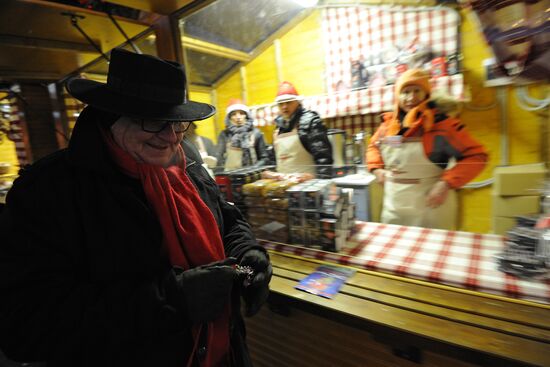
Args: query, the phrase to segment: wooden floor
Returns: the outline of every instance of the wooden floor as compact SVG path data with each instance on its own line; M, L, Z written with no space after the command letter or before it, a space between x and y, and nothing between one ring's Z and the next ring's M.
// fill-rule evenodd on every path
M274 275L271 285L272 312L267 306L255 317L247 320L248 342L256 366L431 366L458 367L478 365L485 366L550 366L550 307L527 302L514 300L367 271L359 271L351 278L332 301L294 289L296 282L318 266L317 261L279 253L271 253Z

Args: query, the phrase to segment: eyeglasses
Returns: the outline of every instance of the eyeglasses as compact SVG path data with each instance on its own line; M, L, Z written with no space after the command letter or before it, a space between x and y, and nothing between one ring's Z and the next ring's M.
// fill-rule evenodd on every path
M174 121L176 122L168 121L159 121L143 119L133 119L136 123L140 124L143 131L151 133L158 133L165 129L170 124L173 128L175 133L185 133L192 123L188 121Z

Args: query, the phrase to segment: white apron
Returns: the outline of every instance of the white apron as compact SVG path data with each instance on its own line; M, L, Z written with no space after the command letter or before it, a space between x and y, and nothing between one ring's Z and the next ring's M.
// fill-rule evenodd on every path
M316 170L315 163L312 156L303 146L300 140L296 128L289 132L280 134L275 132L273 142L277 164L277 172L286 173L310 173L316 176Z
M456 229L457 201L455 190L449 190L446 200L441 206L432 209L426 206L426 196L435 183L440 180L443 170L428 159L425 154L421 138L404 138L400 136L390 136L384 138L381 142L380 148L387 173L384 185L384 197L381 221L385 223L452 230Z
M226 146L226 157L224 167L225 170L232 170L242 168L242 163L243 149L241 148L232 147L230 140ZM249 147L251 158L252 164L255 164L257 161L257 157L256 152L254 146L255 141L254 138L254 133L251 133L250 136L250 149Z

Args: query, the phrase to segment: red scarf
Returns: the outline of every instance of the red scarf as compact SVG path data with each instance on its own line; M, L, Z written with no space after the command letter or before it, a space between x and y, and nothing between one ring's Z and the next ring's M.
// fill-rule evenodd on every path
M171 264L187 270L195 267L224 259L225 255L222 240L213 214L200 197L195 187L182 167L185 167L185 157L182 147L178 146L178 159L181 165L175 165L168 168L137 162L132 156L117 145L110 133L101 129L104 140L114 160L124 173L141 181L147 200L154 210L160 222L163 234L163 244L168 253ZM194 348L187 365L191 365L193 357L201 332L208 332L207 353L201 365L206 367L223 364L228 355L229 349L229 305L219 318L207 324L207 330L200 330L204 327L200 325L193 326Z

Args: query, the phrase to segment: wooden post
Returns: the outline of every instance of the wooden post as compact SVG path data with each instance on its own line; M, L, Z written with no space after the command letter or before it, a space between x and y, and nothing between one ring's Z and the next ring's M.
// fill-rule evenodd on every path
M184 61L182 48L180 30L178 24L178 19L171 16L161 16L155 23L153 27L155 32L157 53L158 57L166 60L175 61L184 65Z

